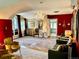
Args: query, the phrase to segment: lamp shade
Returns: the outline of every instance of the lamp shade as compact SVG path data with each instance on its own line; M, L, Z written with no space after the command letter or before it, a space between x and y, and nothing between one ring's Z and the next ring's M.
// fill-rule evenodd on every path
M68 37L72 34L72 31L70 30L65 30L65 36Z

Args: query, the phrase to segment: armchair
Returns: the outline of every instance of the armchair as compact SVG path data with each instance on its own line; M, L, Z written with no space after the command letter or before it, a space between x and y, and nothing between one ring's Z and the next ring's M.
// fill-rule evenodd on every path
M57 51L52 50L48 50L48 59L68 59L68 46L62 46L64 47L60 47L62 48Z
M4 58L10 59L15 56L11 53L18 51L16 50L20 50L20 47L18 42L14 41L11 41L13 40L9 37L7 38L5 38L4 41L4 51L1 51L6 53L3 53L0 57L2 59L6 59ZM20 53L21 55L21 50ZM0 51L0 53L1 53L1 52Z
M6 50L8 51L8 53L16 52L19 48L20 50L19 42L13 41L12 40L9 36L8 38L5 38L4 42Z
M5 45L1 43L0 44L0 57L4 54L8 53L7 52L5 48Z

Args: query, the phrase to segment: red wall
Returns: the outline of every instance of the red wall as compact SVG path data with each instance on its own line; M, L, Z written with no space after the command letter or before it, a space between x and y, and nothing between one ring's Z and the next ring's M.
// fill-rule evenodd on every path
M60 34L64 33L65 30L70 30L71 28L71 22L72 14L62 14L60 15L48 15L49 20L50 19L57 18L58 20L58 21L57 25L58 23L57 28L57 35L62 35ZM65 24L65 27L63 27L63 24ZM58 24L62 23L61 24L61 25ZM70 25L67 24L70 23Z
M8 37L12 37L12 21L9 19L5 20L7 19L0 19L0 43L3 43L5 38Z

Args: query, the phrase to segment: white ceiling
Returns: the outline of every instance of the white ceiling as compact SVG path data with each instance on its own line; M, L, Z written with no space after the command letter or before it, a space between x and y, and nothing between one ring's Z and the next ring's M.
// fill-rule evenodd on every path
M0 0L0 18L2 19L6 18L4 19L8 19L17 13L22 11L25 10L26 10L26 11L31 9L31 7L29 3L27 2L25 1L27 0Z
M28 16L28 19L30 14L32 17L36 14L36 12L40 10L46 14L54 14L67 13L72 13L73 9L71 7L72 3L71 5L71 0L5 0L0 0L0 18L9 18L17 13L18 14L22 15L23 16L27 18ZM60 11L58 13L54 13L54 11ZM72 1L76 1L74 0L72 0ZM20 12L21 13L19 13L19 12Z
M66 8L70 7L71 3L71 0L29 0L30 3L34 9L46 9L59 8L68 7Z

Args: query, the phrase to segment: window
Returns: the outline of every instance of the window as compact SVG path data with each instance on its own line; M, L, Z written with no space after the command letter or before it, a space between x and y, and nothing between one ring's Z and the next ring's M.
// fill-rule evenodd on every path
M57 19L50 19L50 31L51 35L57 35Z
M33 21L28 21L28 28L30 29L31 28L35 28L35 22Z
M12 20L12 22L13 34L17 35L18 33L18 23L17 16L15 16Z

